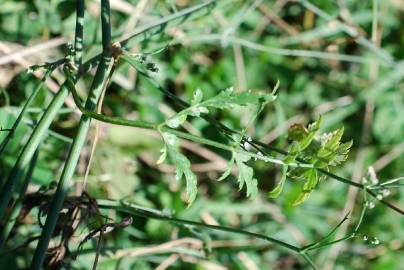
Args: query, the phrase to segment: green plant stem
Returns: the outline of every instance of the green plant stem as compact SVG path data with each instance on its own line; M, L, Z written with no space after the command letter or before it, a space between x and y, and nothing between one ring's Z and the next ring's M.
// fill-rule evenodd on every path
M277 239L268 236L239 229L229 227L213 225L208 224L200 222L193 221L175 218L161 213L157 210L144 208L125 202L126 201L119 202L107 200L97 200L98 205L100 208L111 209L120 212L143 217L148 218L163 220L178 224L185 225L191 225L210 229L215 230L229 232L249 236L265 240L277 244L294 252L300 252L300 248Z
M184 9L179 12L173 14L157 20L152 23L137 27L131 32L125 35L113 42L121 45L125 49L129 48L136 43L139 43L151 37L164 31L166 28L175 26L180 24L184 22L189 19L194 19L203 15L211 10L218 1L212 0L201 4L197 5ZM99 62L102 54L98 54L87 61L83 66L84 71L90 70L95 67Z
M91 118L82 114L79 124L78 130L74 139L70 150L57 187L56 192L52 199L51 204L52 206L49 211L36 249L34 255L31 265L31 270L37 270L41 269L43 262L45 258L49 242L52 236L58 220L59 214L61 209L79 158L81 150L85 142L86 138L91 122ZM101 0L101 23L102 27L103 55L101 61L98 67L92 84L89 93L86 103L85 108L90 111L94 110L104 87L104 82L108 80L109 72L112 57L110 53L111 32L110 19L110 11L109 0Z
M84 17L85 5L84 0L76 0L76 16L75 37L75 45L74 43L75 51L74 49L75 54L74 59L77 66L81 67L82 63L83 45L84 35L83 37L84 29Z
M111 45L111 33L110 12L110 5L109 0L101 0L101 18L102 38L103 52L104 60L106 55L109 59L110 62L111 58L109 54L109 50ZM95 108L95 103L94 106Z
M279 160L268 156L264 156L254 153L240 149L236 149L232 146L197 136L161 125L157 125L152 123L136 120L128 120L123 118L117 117L108 116L90 111L81 105L81 102L75 89L74 88L74 84L70 82L69 87L71 92L74 99L76 105L84 115L96 119L100 121L105 122L112 124L135 127L140 128L151 129L155 130L159 132L165 132L170 133L184 139L213 147L231 152L236 151L247 155L253 158L276 164L284 164L282 160ZM313 168L313 164L293 163L287 164L292 167L298 167Z
M177 218L166 215L157 210L147 208L132 204L123 200L119 202L108 200L97 200L97 203L100 208L108 209L112 209L119 212L131 215L138 216L145 218L149 218L161 220L181 225L189 225L212 230L234 233L241 235L244 235L267 241L283 247L295 253L297 253L305 259L312 269L316 269L316 266L302 248L293 245L269 236L257 233L255 233L235 228L222 226L218 225L212 225L200 222L182 219Z
M50 125L55 116L63 104L69 93L69 92L65 84L63 84L51 102L37 125L16 161L8 177L2 187L0 193L0 224L2 222L6 208L11 199L14 189L15 184L19 182L22 172L29 162L39 143L43 140ZM161 32L161 30L168 25L176 25L192 15L196 10L191 7L177 14L174 14L159 20L154 24L138 28L131 36L127 38L127 41L134 39L141 41L148 37ZM75 82L79 79L79 75L84 74L99 64L102 55L100 54L85 62L79 74L71 80ZM163 27L159 24L165 24L165 26ZM75 40L79 40L77 36Z

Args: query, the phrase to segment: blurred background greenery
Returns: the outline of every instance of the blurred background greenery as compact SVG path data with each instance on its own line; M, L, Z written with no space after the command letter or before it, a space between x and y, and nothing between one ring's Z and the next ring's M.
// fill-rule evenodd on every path
M395 0L379 1L340 0L336 1L306 0L296 1L221 0L208 15L187 21L133 47L132 53L158 52L147 57L159 68L157 75L167 89L188 101L199 87L208 98L231 86L240 91L251 89L270 91L279 79L280 85L277 100L266 107L248 133L266 143L287 150L287 129L294 123L307 124L322 115L324 119L323 132L345 126L344 141L353 140L353 146L348 161L334 173L360 182L371 165L380 181L402 176L404 160L404 64L399 60L403 57L404 35L404 2ZM175 181L173 164L156 164L163 141L155 132L100 123L98 142L89 174L87 190L92 197L118 199L126 197L143 206L172 211L181 218L237 227L275 237L294 244L306 244L322 237L348 212L352 213L349 222L336 233L343 237L356 223L361 206L361 192L331 179L322 182L304 204L294 208L289 202L300 191L300 184L288 180L283 194L275 201L266 196L280 177L280 169L272 164L254 162L260 193L254 201L245 198L245 190L239 191L234 175L225 181L216 181L225 168L230 154L185 141L181 143L182 150L192 162L192 170L198 174L199 193L195 203L188 208L185 202L184 183ZM136 218L132 226L106 235L98 269L305 269L305 262L278 246L243 236L204 230L191 230L156 220ZM2 128L10 127L39 79L26 72L29 66L64 57L66 43L73 40L75 21L75 1L51 0L18 1L0 0L0 123ZM402 269L404 264L404 221L398 214L375 202L376 206L366 212L365 221L360 230L361 235L380 239L378 246L357 238L316 251L312 256L319 269ZM160 123L179 109L125 63L117 67L103 104L103 113ZM58 179L62 165L79 120L79 114L72 100L68 99L40 147L39 159L29 190L33 191ZM143 25L199 2L187 0L111 0L113 37L118 38L137 26ZM35 101L0 160L0 181L5 178L39 117L64 78L62 72L55 72ZM86 4L85 27L85 60L101 51L99 15L99 1L89 0ZM12 252L15 256L3 257L0 268L17 269L28 266L36 243ZM9 244L17 246L40 231L35 215L25 218ZM215 118L238 131L248 123L244 111L236 109L215 114ZM214 140L221 140L216 129L200 118L194 118L185 125L186 130ZM81 156L74 180L76 192L83 181L95 134L94 127ZM89 241L81 255L71 262L71 269L91 269L96 242ZM84 97L93 76L87 73L77 84L78 90ZM404 204L404 191L396 188L389 197L398 204ZM78 229L76 241L82 235Z

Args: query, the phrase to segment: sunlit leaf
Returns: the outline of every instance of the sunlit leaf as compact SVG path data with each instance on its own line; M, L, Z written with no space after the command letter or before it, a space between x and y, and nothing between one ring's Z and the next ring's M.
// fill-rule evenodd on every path
M262 93L254 93L251 91L247 91L239 93L234 92L233 88L228 88L217 95L202 102L203 96L202 90L198 89L194 93L193 98L191 104L191 106L181 111L167 120L166 123L169 127L175 128L179 126L185 122L188 116L198 116L209 113L209 108L222 109L231 109L235 106L246 106L251 105L256 107L258 113L262 107L270 101L274 101L276 97L272 94Z
M309 125L307 128L299 124L292 125L288 133L288 139L292 141L287 155L283 161L286 164L290 164L296 161L298 157L307 163L312 164L314 168L302 167L290 167L289 171L285 174L290 178L294 180L306 181L301 192L293 203L295 206L305 201L312 191L317 185L319 181L326 178L324 175L318 176L317 168L322 168L328 171L330 166L336 166L341 164L347 159L349 151L352 145L352 141L344 143L340 143L344 131L343 127L332 132L323 134L319 134L322 118L320 117L317 121ZM281 193L285 176L283 175L281 180L275 188L270 194L270 197L277 197Z
M280 194L282 192L284 184L286 180L288 166L287 165L283 165L282 167L282 171L281 178L279 182L275 188L269 193L269 197L272 198L277 198Z
M306 179L306 183L305 183L301 192L292 204L296 206L304 202L308 197L312 191L316 186L318 182L318 174L316 169L309 169L304 175Z

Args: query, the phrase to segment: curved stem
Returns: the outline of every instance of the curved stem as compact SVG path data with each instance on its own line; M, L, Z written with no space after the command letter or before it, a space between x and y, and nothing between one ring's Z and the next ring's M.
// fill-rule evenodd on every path
M82 106L77 93L72 82L68 83L68 84L74 100L76 104L82 113L87 116L96 119L100 121L118 125L128 126L149 129L153 129L159 132L167 132L175 135L183 139L210 146L231 152L236 151L244 154L256 159L276 164L284 164L283 160L279 160L268 156L264 156L241 149L236 149L232 146L201 137L174 129L167 127L163 125L157 125L152 123L136 120L130 120L118 117L114 117L101 114L91 111ZM298 167L313 168L313 164L293 163L288 163L288 166L294 167Z

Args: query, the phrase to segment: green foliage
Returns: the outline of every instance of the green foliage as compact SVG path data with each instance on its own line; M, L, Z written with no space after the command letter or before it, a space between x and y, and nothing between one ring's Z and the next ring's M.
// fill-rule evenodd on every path
M268 103L275 100L275 96L271 94L253 93L250 91L238 93L235 93L233 88L229 88L221 92L216 96L203 101L202 102L203 96L202 90L198 88L195 92L190 107L183 110L166 120L167 125L172 128L176 128L185 122L188 116L198 117L202 114L209 113L209 109L215 108L220 109L232 109L235 105L242 106L252 105L259 109Z
M176 178L179 182L184 174L186 181L186 190L188 203L191 204L195 200L197 193L197 179L195 174L191 170L191 163L187 157L180 153L179 146L179 139L175 135L168 133L163 132L162 134L165 144L164 148L161 150L162 154L158 160L157 164L161 163L165 160L168 155L174 164L176 168Z
M211 109L230 109L236 106L253 106L256 112L252 117L253 120L257 113L269 102L274 101L276 97L274 94L277 88L277 85L272 94L254 93L250 91L238 93L234 92L233 88L229 88L221 92L217 95L204 101L203 100L203 94L201 89L197 89L193 94L193 98L189 107L179 112L166 120L163 124L173 128L177 128L185 122L189 116L199 117L203 114L209 113ZM167 132L162 132L160 124L160 131L164 140L165 145L161 151L162 153L157 163L162 163L168 155L176 168L176 179L180 180L184 174L186 180L188 203L190 204L195 200L197 192L197 181L196 176L191 170L191 164L187 157L180 153L179 148L179 141L178 137ZM238 181L240 191L245 184L247 188L247 195L253 199L256 197L258 191L257 186L257 179L253 178L254 173L252 168L245 163L251 159L251 156L241 153L237 151L240 147L241 136L236 136L234 150L232 153L232 157L225 172L219 180L226 178L230 173L234 163L237 165L239 172Z
M298 205L305 201L317 185L319 181L324 180L326 176L319 176L317 169L324 169L328 171L333 167L340 165L348 158L349 151L352 145L352 141L341 143L342 136L344 132L343 127L329 133L319 134L322 118L306 127L297 123L289 128L288 138L291 142L289 149L289 154L285 157L283 161L286 165L282 165L282 177L278 184L269 194L270 198L275 198L279 196L281 192L287 176L293 180L301 180L305 182L300 193L293 203L294 205ZM288 164L295 162L298 157L307 164L312 164L314 168L302 168L298 166L293 168L288 171Z
M234 152L235 157L234 157L237 167L239 171L238 181L239 183L239 189L241 190L245 184L247 188L247 196L251 196L249 197L254 200L258 192L257 185L257 179L253 178L253 173L254 175L253 169L246 164L251 158L252 157L248 156L236 152L235 154Z

